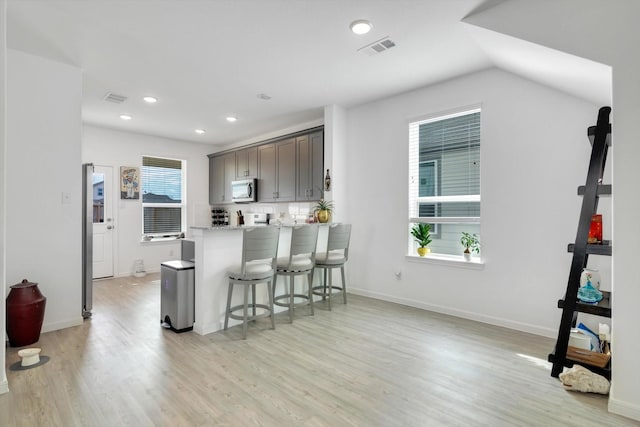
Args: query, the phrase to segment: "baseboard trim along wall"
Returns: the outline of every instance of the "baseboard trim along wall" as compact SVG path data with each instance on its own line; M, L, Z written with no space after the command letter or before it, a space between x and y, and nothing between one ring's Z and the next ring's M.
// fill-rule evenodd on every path
M364 296L380 300L396 303L425 310L488 324L546 337L553 338L557 337L557 331L553 329L544 328L526 323L516 322L509 320L451 308L443 306L428 304L407 299L395 297L385 294L349 287L348 292L358 295Z
M41 331L43 333L64 329L69 327L78 326L83 323L83 318L80 314L72 319L67 320L43 324Z
M614 398L610 394L608 406L608 412L619 415L635 420L640 420L640 407L636 405L630 404L626 402L620 401ZM612 389L613 393L615 391Z

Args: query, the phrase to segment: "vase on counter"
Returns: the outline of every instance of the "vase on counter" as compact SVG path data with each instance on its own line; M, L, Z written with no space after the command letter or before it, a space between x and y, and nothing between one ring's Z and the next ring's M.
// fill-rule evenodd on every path
M6 300L6 330L10 345L13 347L20 347L32 344L38 342L43 322L46 303L46 297L42 295L37 284L24 279L21 283L11 286L11 290Z
M319 210L317 213L318 221L321 223L326 223L329 221L330 217L330 212L327 210Z

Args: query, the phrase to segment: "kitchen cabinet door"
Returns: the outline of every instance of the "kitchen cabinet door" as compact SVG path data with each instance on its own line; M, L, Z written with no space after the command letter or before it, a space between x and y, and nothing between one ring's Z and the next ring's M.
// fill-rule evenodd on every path
M277 157L277 201L281 202L290 201L295 201L296 191L296 151L295 138L292 138L276 143Z
M258 146L258 180L257 187L258 202L275 202L277 199L277 177L276 170L277 166L276 155L276 143L271 143L269 144Z
M246 179L253 178L257 177L258 161L258 151L257 147L253 147L249 148L243 149L236 152L236 179Z
M226 154L212 157L209 160L209 205L215 205L232 203L231 198L231 183L235 178L236 171L235 164L235 153L231 152Z
M224 177L225 175L224 184L224 203L232 203L232 191L231 184L236 178L236 156L234 151L223 156L224 160L224 170L225 168Z
M224 203L225 185L225 177L224 156L217 156L209 158L209 205L215 205Z
M308 135L304 135L296 138L297 158L296 180L297 182L296 201L310 201L319 200L323 194L324 177L323 162L324 153L323 132L319 131Z

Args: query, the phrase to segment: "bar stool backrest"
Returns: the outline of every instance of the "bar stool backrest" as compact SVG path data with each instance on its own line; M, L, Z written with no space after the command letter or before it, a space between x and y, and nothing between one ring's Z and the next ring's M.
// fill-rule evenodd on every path
M331 251L335 251L342 250L344 255L345 263L348 259L348 252L350 240L351 224L332 224L329 229L328 237L327 250L327 254Z
M269 261L273 270L275 271L279 237L280 228L275 226L267 226L263 227L248 228L244 230L243 236L242 273L245 274L247 263L260 260Z
M291 265L291 259L297 255L308 255L313 265L315 261L315 257L318 233L319 228L317 224L312 224L308 225L303 225L292 227L292 233L289 260L289 265Z

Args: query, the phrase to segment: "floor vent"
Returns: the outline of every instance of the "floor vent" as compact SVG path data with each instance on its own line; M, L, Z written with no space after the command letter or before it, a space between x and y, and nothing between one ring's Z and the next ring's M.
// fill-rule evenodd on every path
M126 96L120 95L110 92L105 95L104 100L109 102L118 103L118 104L124 102L127 98Z
M369 44L357 50L370 56L381 53L392 48L396 46L395 42L393 42L388 36Z

